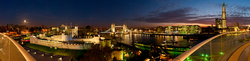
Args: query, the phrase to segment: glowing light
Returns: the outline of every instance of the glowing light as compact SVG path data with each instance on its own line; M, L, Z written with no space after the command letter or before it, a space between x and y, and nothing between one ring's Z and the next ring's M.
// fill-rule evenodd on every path
M26 23L26 20L24 20L24 23Z
M151 59L147 58L143 61L151 61L149 60Z
M188 61L190 58L191 57L187 57Z
M62 57L60 57L59 60L62 60Z
M205 56L206 57L208 57L207 53Z
M204 56L204 54L201 54L201 56Z
M206 57L205 60L208 60Z
M221 52L219 53L222 55L225 53Z

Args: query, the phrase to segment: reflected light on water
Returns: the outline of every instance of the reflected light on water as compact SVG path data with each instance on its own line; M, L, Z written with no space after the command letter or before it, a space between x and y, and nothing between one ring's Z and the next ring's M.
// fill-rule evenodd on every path
M157 45L161 45L165 43L162 41L166 41L165 44L165 45L169 45L183 47L189 47L190 43L193 44L194 44L193 41L189 42L188 43L187 39L183 39L184 36L170 36L158 35L154 35L138 34L132 34L134 35L128 34L116 34L115 36L119 38L117 40L122 43L129 45L132 45L133 40L135 42L146 44L148 45L152 44ZM172 43L170 42L179 42L177 43ZM167 42L169 43L166 43Z

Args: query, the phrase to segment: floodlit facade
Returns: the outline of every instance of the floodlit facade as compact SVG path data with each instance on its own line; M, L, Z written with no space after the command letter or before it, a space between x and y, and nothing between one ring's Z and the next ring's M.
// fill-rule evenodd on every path
M121 26L117 26L116 27L115 23L112 23L111 26L112 27L108 30L104 32L108 32L111 31L113 33L119 32L124 33L126 33L130 31L125 23ZM124 29L121 30L116 30L117 27L120 28L120 27Z
M91 44L86 43L82 44L72 43L66 43L58 41L52 40L38 39L38 38L34 36L30 36L30 43L35 44L46 46L51 47L61 48L66 49L73 49L77 50L90 49L91 48Z
M196 34L200 32L200 26L198 25L181 25L183 26L178 26L178 30L180 33L181 34Z
M115 24L113 22L111 25L111 32L115 32Z
M165 29L165 33L166 33L173 34L171 33L176 34L195 34L200 33L200 26L198 25L183 25L179 26L166 26Z
M163 33L164 31L164 30L162 26L158 26L156 29L156 32L159 33Z
M42 39L57 41L76 41L91 42L97 44L99 44L99 40L100 36L92 36L89 38L73 38L74 36L78 36L78 26L72 26L62 25L59 27L51 27L51 31L40 34L35 37L38 37ZM48 36L45 34L50 34L53 36Z
M101 35L90 36L92 37L86 38L75 38L73 37L78 35L78 28L76 25L75 27L62 25L59 27L52 27L51 30L53 31L50 31L43 33L40 34L35 36L30 36L30 43L37 44L45 46L54 47L60 48L71 49L89 49L90 47L89 43L90 44L98 44L100 43L100 39L102 39L104 38L99 36ZM72 41L85 42L82 44L72 43Z
M73 26L73 27L65 25L61 25L60 27L51 27L52 32L53 30L57 32L55 32L52 34L59 33L72 34L72 38L74 36L78 36L78 26Z
M239 23L238 22L234 22L234 31L236 31L240 30L239 27Z
M172 33L173 29L173 26L166 26L165 29L165 33Z
M225 1L223 4L222 15L221 19L217 19L219 18L215 19L216 23L216 27L220 29L225 28L227 28L227 23L226 16L225 3Z

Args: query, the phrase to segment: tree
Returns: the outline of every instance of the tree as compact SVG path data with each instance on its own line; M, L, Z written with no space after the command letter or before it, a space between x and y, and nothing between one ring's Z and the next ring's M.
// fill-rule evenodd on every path
M35 28L33 27L32 26L29 30L29 32L34 32Z
M93 27L89 25L88 25L84 28L86 28L88 32L91 31L93 31Z
M83 58L79 61L87 61L85 60L90 61L107 61L111 59L111 54L113 50L109 47L106 46L102 48L101 49L99 45L94 45L93 44L92 49L88 50L84 55L83 53Z

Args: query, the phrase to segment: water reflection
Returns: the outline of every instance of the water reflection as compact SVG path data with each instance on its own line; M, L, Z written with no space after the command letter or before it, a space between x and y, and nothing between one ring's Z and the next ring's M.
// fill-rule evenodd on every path
M167 42L164 44L168 45L179 47L188 47L190 44L191 43L187 40L189 39L184 39L183 36L171 36L157 35L153 35L139 34L135 34L131 35L127 34L126 35L122 34L116 34L115 36L122 39L119 40L119 42L129 45L132 45L132 41L133 39L135 43L136 42L150 45L151 44L157 45L161 45L165 43L163 42ZM191 41L191 42L193 45L193 41ZM173 43L174 42L176 43Z

